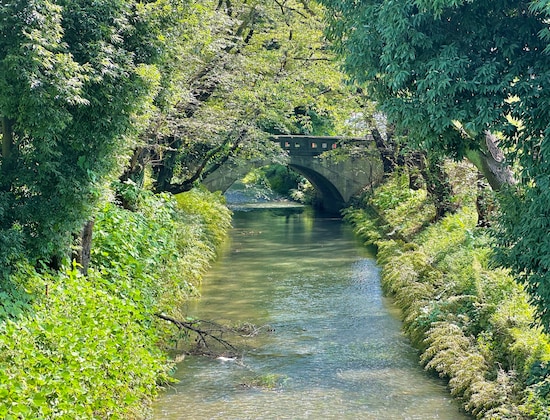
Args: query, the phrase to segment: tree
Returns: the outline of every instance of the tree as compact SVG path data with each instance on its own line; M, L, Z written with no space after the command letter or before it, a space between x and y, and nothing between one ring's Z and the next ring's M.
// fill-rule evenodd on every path
M395 126L388 124L385 116L372 108L376 105L363 97L363 111L354 118L359 121L359 125L363 132L370 132L374 141L382 162L385 176L389 176L396 170L407 170L409 179L409 185L411 189L418 189L425 185L427 193L435 208L434 222L456 210L456 205L452 203L453 190L444 167L444 160L442 154L428 153L424 150L416 150L408 145L405 137L395 135Z
M205 0L197 3L190 13L182 19L180 26L187 28L185 37L166 35L175 40L162 70L163 77L162 88L156 101L157 113L138 147L123 179L142 180L144 168L151 166L154 185L157 191L181 192L187 190L197 181L222 164L258 157L280 156L280 151L269 139L269 134L286 133L310 133L318 129L329 135L349 108L351 95L346 87L333 55L328 49L322 35L322 14L318 5L308 1L281 0L232 2ZM181 33L182 29L174 28L174 33Z
M525 77L516 79L513 92L515 96L511 116L520 125L516 136L505 140L521 169L519 176L520 184L506 196L503 204L505 211L500 220L500 228L496 237L499 244L499 260L513 269L515 273L526 285L538 310L546 329L550 331L550 143L550 53L548 21L550 14L550 5L548 1L540 0L530 2L530 13L546 24L543 28L535 27L542 41L532 51L533 59L526 68Z
M149 99L154 77L148 65L155 58L145 50L142 31L146 25L138 25L140 2L116 0L90 2L81 0L27 0L14 2L2 1L0 12L0 116L2 123L2 151L0 158L0 263L4 268L18 258L28 258L32 261L43 261L56 267L61 259L68 256L73 234L80 232L85 221L89 219L103 184L118 171L132 137L136 119Z
M361 83L367 82L370 91L390 120L406 133L410 142L425 150L440 150L455 158L468 156L496 190L511 182L510 173L506 169L507 163L493 153L497 140L490 133L512 133L515 129L507 118L512 109L511 101L515 80L529 76L525 73L536 57L541 42L537 34L545 26L539 16L529 12L527 1L419 1L407 0L393 1L340 2L322 0L333 12L329 15L329 34L337 49L344 57L346 69Z
M415 147L438 152L457 159L467 156L486 177L493 189L509 191L510 197L502 203L504 212L499 236L503 258L527 284L546 326L550 327L550 247L548 243L550 198L547 193L550 184L547 154L550 135L549 120L549 93L550 69L548 17L549 11L548 0L531 1L401 0L393 1L373 0L357 2L321 0L328 7L329 35L339 53L344 57L346 70L360 83L365 83L382 110ZM514 166L514 177L508 166Z

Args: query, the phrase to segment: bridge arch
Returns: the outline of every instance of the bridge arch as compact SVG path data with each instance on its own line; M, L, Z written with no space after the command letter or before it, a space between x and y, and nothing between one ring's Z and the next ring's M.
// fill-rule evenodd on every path
M282 135L272 137L289 156L287 166L309 180L321 197L321 206L325 211L336 212L342 209L352 197L364 189L380 182L383 176L383 169L380 157L371 139L352 139L340 137L328 137ZM203 184L212 191L220 190L224 192L237 180L242 178L253 168L272 164L272 162L260 160L250 161L245 165L225 165L203 180ZM344 140L361 151L344 160L321 159L319 155L326 151L339 148Z

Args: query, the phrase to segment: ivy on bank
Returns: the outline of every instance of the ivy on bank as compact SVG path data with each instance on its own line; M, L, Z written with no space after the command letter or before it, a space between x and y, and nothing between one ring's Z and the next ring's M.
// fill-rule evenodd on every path
M384 290L393 297L401 309L405 332L421 353L421 360L425 367L448 379L451 393L461 401L465 410L480 419L547 419L550 414L550 372L548 366L550 359L550 339L536 324L533 308L529 305L527 295L506 270L493 267L491 263L491 240L484 230L476 227L475 190L465 167L461 166L454 174L454 186L459 193L454 199L461 205L456 214L448 215L436 224L429 223L435 212L426 198L425 192L409 190L407 174L396 174L364 201L364 209L347 209L346 217L354 226L356 231L366 242L377 246Z
M4 293L0 314L0 417L4 419L33 418L40 419L133 418L148 418L147 407L157 392L158 384L167 380L171 363L158 345L167 339L170 332L154 314L160 312L175 313L185 298L197 293L196 288L230 224L230 213L222 203L221 197L195 190L175 198L144 193L136 201L137 211L127 211L109 203L97 214L91 267L87 277L82 276L74 265L61 274L39 273L28 265L21 264L11 280L20 292Z

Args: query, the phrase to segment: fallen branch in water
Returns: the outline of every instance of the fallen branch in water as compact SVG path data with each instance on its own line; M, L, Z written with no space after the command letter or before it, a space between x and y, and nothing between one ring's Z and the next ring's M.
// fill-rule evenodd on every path
M262 332L273 332L274 328L269 325L259 326L247 322L234 326L227 326L214 322L205 320L195 319L180 320L158 312L156 316L161 319L169 322L174 325L188 337L190 332L196 336L195 343L195 347L185 352L188 354L195 354L206 355L212 357L225 357L234 358L241 354L246 346L242 346L242 348L237 348L234 342L244 339L251 339L257 336ZM224 334L230 336L232 339L224 339Z
M208 344L208 339L211 339L221 344L225 348L237 352L237 348L221 337L224 332L228 332L230 330L214 322L201 320L181 321L163 314L156 314L157 317L166 321L170 322L176 326L181 330L191 331L197 334L197 345L202 347L209 351L210 351L210 347ZM204 324L210 325L211 327L207 329L200 327Z

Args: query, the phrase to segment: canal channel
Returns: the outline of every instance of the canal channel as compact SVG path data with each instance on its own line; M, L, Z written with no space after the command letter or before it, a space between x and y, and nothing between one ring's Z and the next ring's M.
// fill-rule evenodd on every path
M426 373L419 364L417 354L402 333L398 311L381 292L378 268L371 252L359 244L348 226L339 219L317 215L308 208L271 205L236 208L230 238L220 258L205 278L201 299L190 303L186 310L191 316L228 324L251 323L264 329L235 360L218 359L201 356L188 356L178 365L175 377L180 381L163 391L154 408L154 419L466 419L450 396L443 381Z

